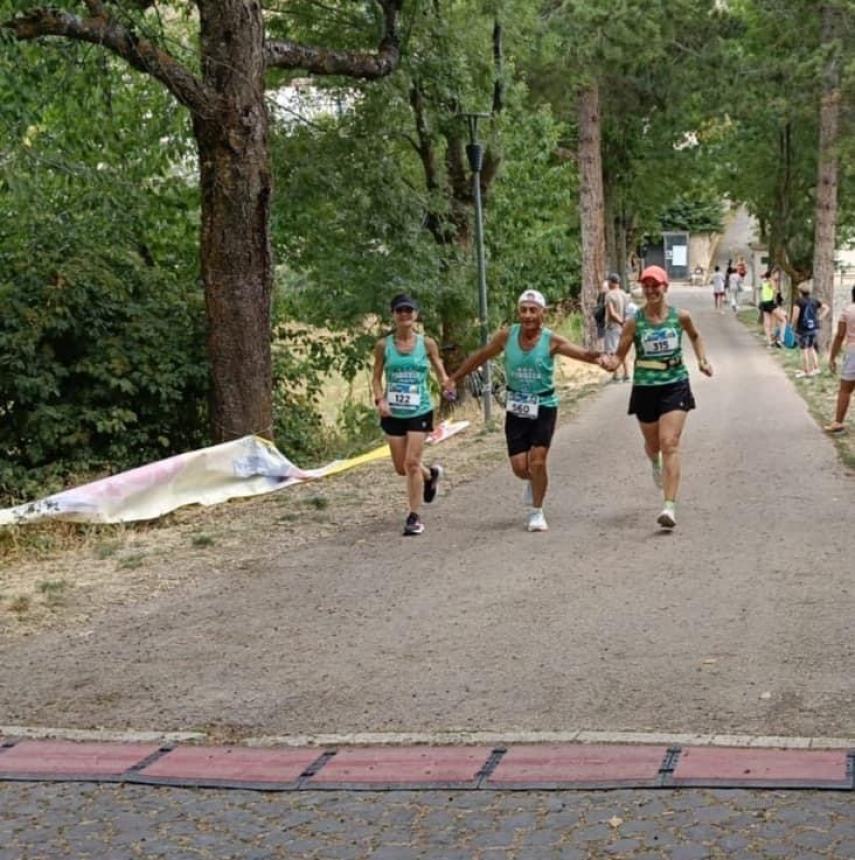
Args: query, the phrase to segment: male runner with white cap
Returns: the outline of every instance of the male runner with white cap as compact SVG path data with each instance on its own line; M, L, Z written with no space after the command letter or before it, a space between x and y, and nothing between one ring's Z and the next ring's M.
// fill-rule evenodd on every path
M525 290L518 299L518 322L497 332L490 342L467 358L448 380L455 385L474 369L503 352L507 383L507 399L505 431L511 468L516 476L527 482L525 501L531 506L527 527L532 533L549 529L542 509L548 483L546 460L556 423L558 400L554 385L554 356L558 354L593 364L601 364L603 353L577 346L544 326L545 298L538 290Z

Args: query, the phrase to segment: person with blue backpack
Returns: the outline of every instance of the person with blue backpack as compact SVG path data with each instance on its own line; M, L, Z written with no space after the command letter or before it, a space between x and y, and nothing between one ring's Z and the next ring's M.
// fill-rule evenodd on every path
M795 378L808 378L817 376L821 373L816 347L822 320L829 314L829 308L827 304L812 296L813 284L811 280L805 280L797 286L799 297L794 304L792 311L791 323L796 335L802 358L803 369L795 374Z

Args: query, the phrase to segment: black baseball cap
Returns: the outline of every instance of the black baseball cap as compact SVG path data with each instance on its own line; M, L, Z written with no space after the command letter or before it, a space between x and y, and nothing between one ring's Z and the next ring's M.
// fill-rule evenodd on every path
M620 284L621 280L620 276L616 273L612 273L608 275L607 281L611 283L615 283Z
M391 300L390 307L392 312L394 312L398 309L407 307L411 308L416 312L419 308L417 302L412 299L408 294L398 294Z

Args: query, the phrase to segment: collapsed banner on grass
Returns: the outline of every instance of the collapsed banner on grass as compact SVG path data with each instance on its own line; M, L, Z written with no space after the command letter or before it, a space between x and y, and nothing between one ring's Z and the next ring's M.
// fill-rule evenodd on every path
M387 456L389 451L385 445L350 459L334 461L317 469L302 469L292 463L271 442L256 436L247 436L237 440L171 457L35 501L0 511L0 525L28 524L51 520L91 523L116 523L155 519L183 506L194 504L209 506L240 497L248 497L273 492L304 481L321 479ZM469 421L442 422L428 438L431 443L441 442L466 428Z

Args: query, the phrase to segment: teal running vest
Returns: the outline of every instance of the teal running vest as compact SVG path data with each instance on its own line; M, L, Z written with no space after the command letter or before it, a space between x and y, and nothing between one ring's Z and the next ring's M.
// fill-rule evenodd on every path
M429 369L429 361L423 335L417 335L415 345L411 353L401 353L396 349L394 333L386 337L384 367L386 382L386 395L391 415L398 418L409 418L423 415L431 411L433 407L427 382Z
M558 407L559 399L554 390L554 357L550 351L552 333L548 328L543 328L539 339L532 349L525 351L518 345L521 327L519 323L511 325L504 353L505 369L508 389L519 393L543 395L544 392L551 391L551 395L539 397L539 405L546 407Z
M644 309L639 310L636 317L636 330L634 340L636 352L636 362L633 378L633 385L649 386L662 385L688 379L688 371L682 359L682 349L681 344L683 331L675 308L669 307L668 314L662 323L653 324L647 319ZM654 361L669 365L666 369L653 369L639 366L637 362L647 360Z

